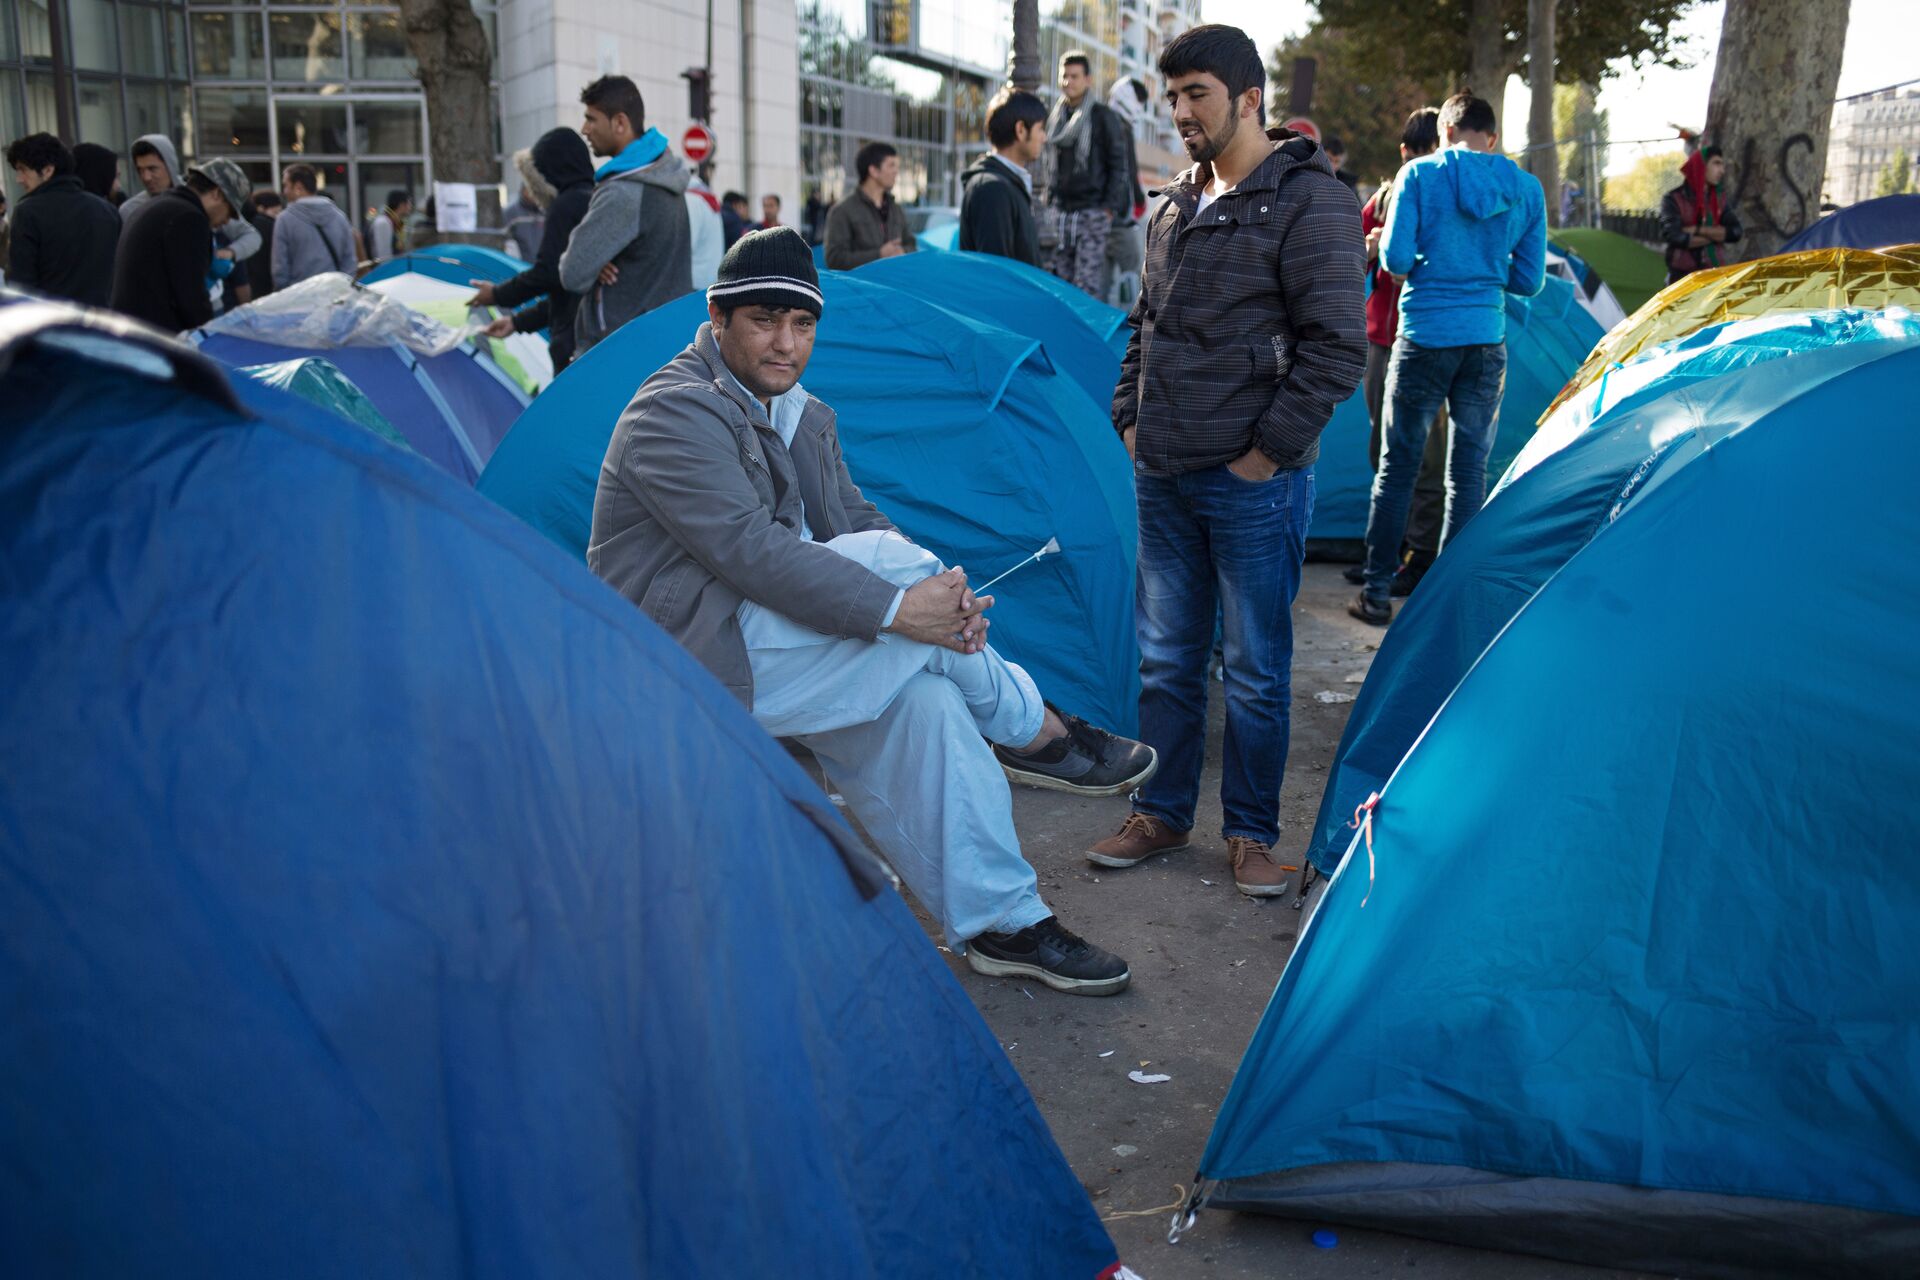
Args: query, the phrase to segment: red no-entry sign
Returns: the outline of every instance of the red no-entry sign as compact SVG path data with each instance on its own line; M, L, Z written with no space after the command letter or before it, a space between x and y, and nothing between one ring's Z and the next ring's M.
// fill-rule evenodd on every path
M1311 120L1305 117L1294 117L1284 121L1283 127L1308 137L1317 142L1321 140L1321 134L1318 126Z
M698 164L706 160L712 155L715 148L715 137L704 124L694 123L685 130L682 137L682 151L687 161Z

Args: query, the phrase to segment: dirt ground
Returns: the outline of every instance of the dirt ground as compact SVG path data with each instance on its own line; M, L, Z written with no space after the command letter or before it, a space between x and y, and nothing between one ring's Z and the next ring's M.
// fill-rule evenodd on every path
M1628 1280L1636 1275L1339 1227L1331 1250L1313 1243L1314 1223L1208 1210L1176 1247L1165 1243L1172 1205L1189 1188L1214 1117L1305 918L1286 898L1254 901L1235 891L1219 831L1218 795L1222 708L1216 683L1210 705L1209 762L1192 849L1122 871L1091 868L1081 854L1087 843L1112 830L1127 812L1125 799L1090 800L1016 786L1015 819L1049 902L1072 929L1128 958L1134 981L1128 993L1108 999L1073 998L1030 984L981 978L956 959L954 968L1023 1077L1120 1248L1123 1260L1148 1280L1193 1278L1419 1276L1434 1280L1545 1280L1549 1277ZM1281 802L1283 861L1298 860L1351 702L1322 702L1316 694L1354 694L1382 634L1345 616L1351 592L1335 564L1309 564L1297 609L1291 750ZM1129 1081L1128 1071L1143 1068L1172 1078L1149 1086Z

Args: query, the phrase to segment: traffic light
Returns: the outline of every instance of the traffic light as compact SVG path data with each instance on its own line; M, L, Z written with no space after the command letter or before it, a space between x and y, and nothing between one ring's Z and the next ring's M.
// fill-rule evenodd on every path
M709 121L711 73L706 67L691 67L680 73L689 83L689 118L696 121Z

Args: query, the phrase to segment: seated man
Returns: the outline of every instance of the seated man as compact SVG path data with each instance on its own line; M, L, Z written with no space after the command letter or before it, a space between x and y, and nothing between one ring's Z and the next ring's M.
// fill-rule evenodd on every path
M806 744L895 869L981 974L1030 976L1059 990L1094 996L1123 991L1131 977L1126 962L1067 931L1044 905L1013 828L1009 788L991 740L1025 779L1091 796L1128 792L1151 775L1158 762L1150 748L1103 732L1044 703L1030 678L985 643L991 597L974 597L963 574L900 537L848 476L830 410L799 387L823 306L811 250L792 228L747 233L728 251L708 295L710 317L691 346L643 384L619 421L600 472L587 563L712 670L769 731Z

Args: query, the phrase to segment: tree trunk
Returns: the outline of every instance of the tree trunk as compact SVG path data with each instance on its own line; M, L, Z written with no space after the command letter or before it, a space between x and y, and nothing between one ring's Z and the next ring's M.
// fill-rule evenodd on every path
M1013 27L1009 66L1009 79L1014 87L1032 92L1039 89L1042 77L1039 55L1039 27L1038 0L1013 0Z
M1728 202L1745 224L1745 239L1732 255L1747 260L1777 252L1782 243L1818 217L1820 186L1825 167L1833 102L1840 74L1851 0L1828 0L1812 10L1801 0L1727 0L1702 143L1721 147L1729 165Z
M500 174L495 149L494 101L490 85L491 53L485 31L468 0L398 0L409 50L415 59L425 94L430 135L428 142L434 181L479 184L478 225L497 228L503 225L498 189ZM441 233L442 241L491 243L498 238L464 233Z
M1504 96L1505 83L1511 68L1506 54L1501 0L1470 0L1468 23L1469 68L1466 88L1499 108Z
M1555 0L1529 0L1528 79L1530 90L1526 167L1540 182L1544 190L1549 223L1557 226L1559 206L1559 159L1554 130Z

